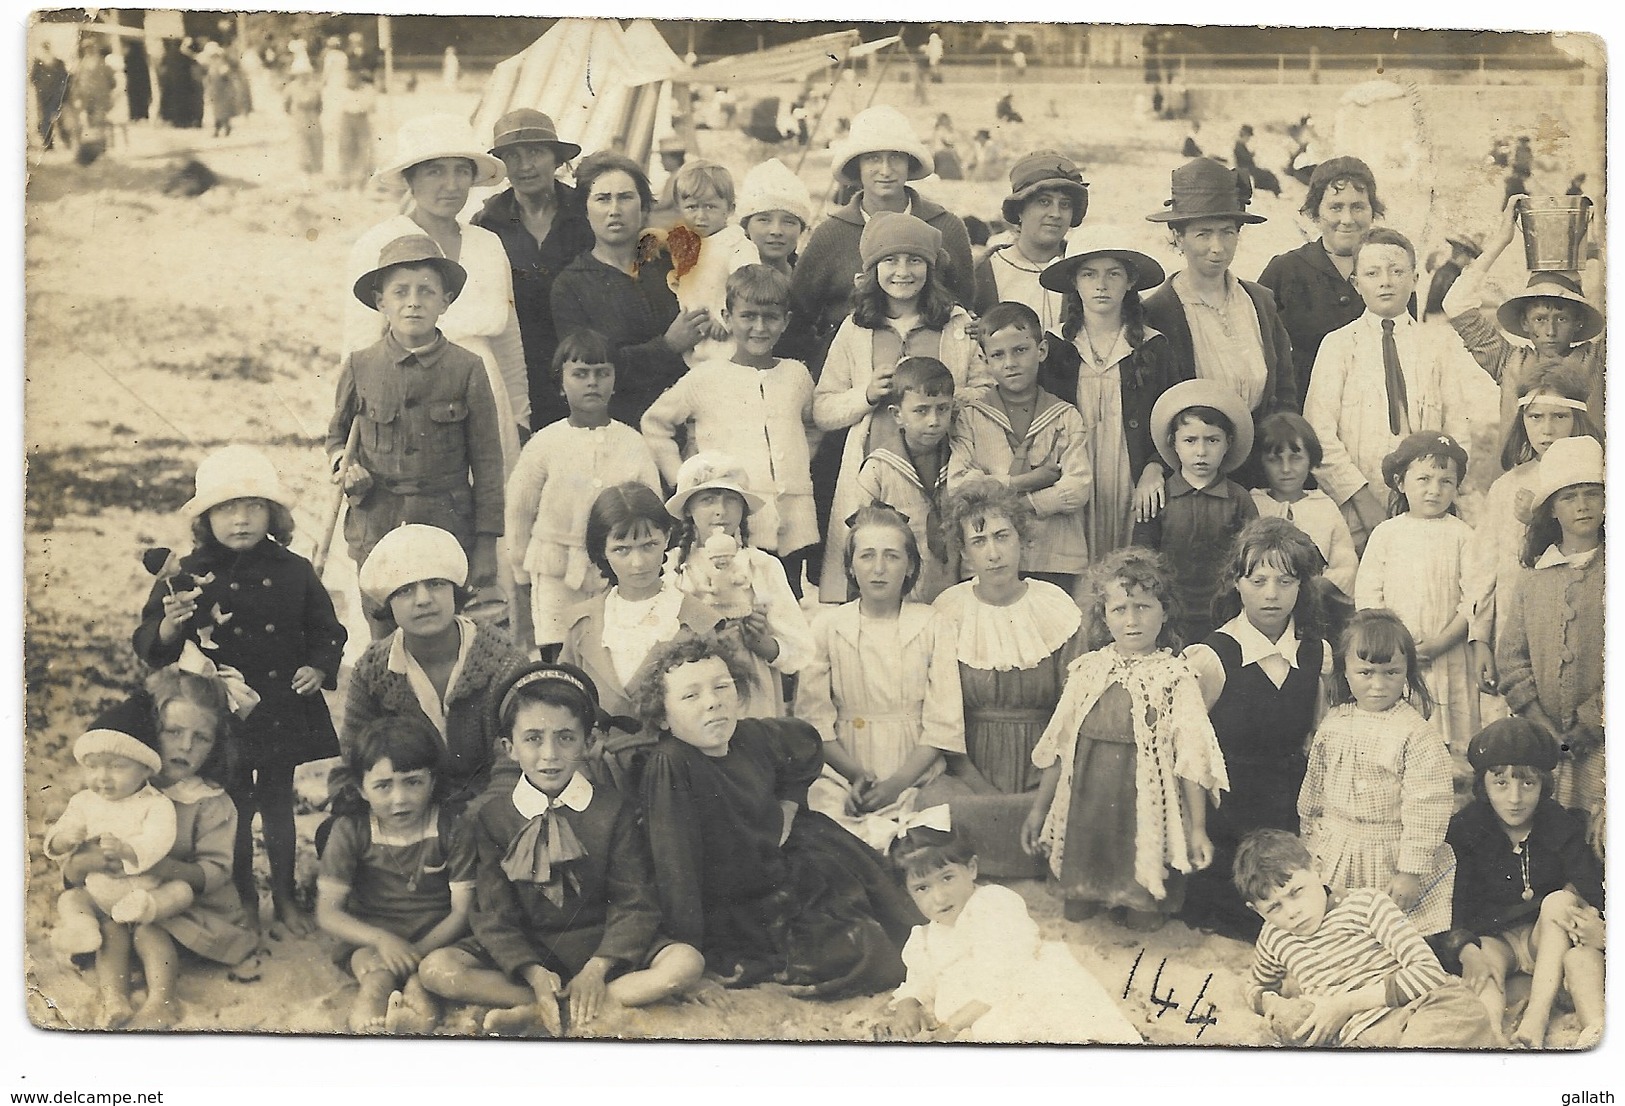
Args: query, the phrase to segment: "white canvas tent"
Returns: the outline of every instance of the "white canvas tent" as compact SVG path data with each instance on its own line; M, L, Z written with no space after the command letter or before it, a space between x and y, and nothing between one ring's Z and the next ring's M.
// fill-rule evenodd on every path
M471 121L477 135L490 136L494 122L505 112L525 106L552 116L560 135L590 151L618 149L641 164L647 165L657 134L670 126L673 78L681 78L688 68L648 20L637 20L624 29L616 21L605 19L562 19L522 52L499 64L493 71Z

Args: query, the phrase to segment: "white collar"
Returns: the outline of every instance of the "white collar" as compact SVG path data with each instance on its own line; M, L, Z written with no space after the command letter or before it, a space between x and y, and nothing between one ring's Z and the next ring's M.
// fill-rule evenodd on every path
M537 817L556 807L566 807L579 813L585 811L593 799L594 791L592 784L584 775L577 771L563 790L556 798L551 798L534 786L522 774L512 793L512 800L519 813L527 819Z
M1576 568L1583 568L1590 564L1601 547L1600 545L1590 550L1572 555L1564 554L1557 544L1552 544L1538 558L1533 567L1539 569L1561 566L1568 566Z
M391 643L387 663L388 672L403 676L409 672L409 664L416 665L416 661L406 649L404 631L398 628L391 636ZM468 646L471 642L474 625L470 619L462 615L456 615L455 620L460 630L459 667Z
M1396 331L1409 329L1415 325L1415 321L1407 310L1392 319L1395 324ZM1362 314L1362 319L1367 321L1370 328L1381 331L1384 318L1368 309Z
M1219 628L1231 637L1241 646L1241 663L1244 667L1273 656L1281 656L1293 669L1298 666L1299 639L1295 627L1295 619L1290 618L1280 638L1272 642L1241 613Z
M174 802L185 805L193 804L214 796L224 794L223 788L199 776L194 775L178 781L160 789L161 793Z
M907 197L907 204L903 213L913 215L913 195L905 188L905 193ZM858 211L863 223L867 224L871 217L869 213L865 210L860 202L858 205Z

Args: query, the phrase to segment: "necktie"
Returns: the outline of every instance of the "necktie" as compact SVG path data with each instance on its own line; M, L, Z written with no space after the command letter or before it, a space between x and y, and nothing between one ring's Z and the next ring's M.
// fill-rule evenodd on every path
M1406 388L1394 333L1395 323L1393 319L1382 319L1383 336L1382 345L1387 391L1390 432L1396 436L1402 434L1408 422L1407 408L1408 404Z
M1293 510L1289 503L1286 508L1285 516L1285 520L1291 522L1295 522Z

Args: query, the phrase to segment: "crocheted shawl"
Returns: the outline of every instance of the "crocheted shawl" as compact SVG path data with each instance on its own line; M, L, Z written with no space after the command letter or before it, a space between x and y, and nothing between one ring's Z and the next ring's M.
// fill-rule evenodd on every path
M1212 794L1229 790L1224 760L1194 676L1184 661L1164 648L1146 656L1128 656L1109 646L1073 660L1058 706L1032 754L1034 766L1045 768L1060 761L1060 776L1054 800L1042 826L1041 841L1047 846L1051 871L1061 877L1079 734L1083 721L1108 688L1119 683L1130 695L1135 746L1136 816L1135 879L1156 898L1165 897L1164 871L1168 866L1185 873L1192 870L1184 826L1179 780L1191 780Z

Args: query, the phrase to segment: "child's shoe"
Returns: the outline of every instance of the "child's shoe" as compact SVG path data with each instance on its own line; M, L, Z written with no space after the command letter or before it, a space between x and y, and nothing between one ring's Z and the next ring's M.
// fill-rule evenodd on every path
M53 950L63 957L68 958L98 952L102 942L101 930L95 918L85 914L74 913L60 918L51 933L51 943Z

